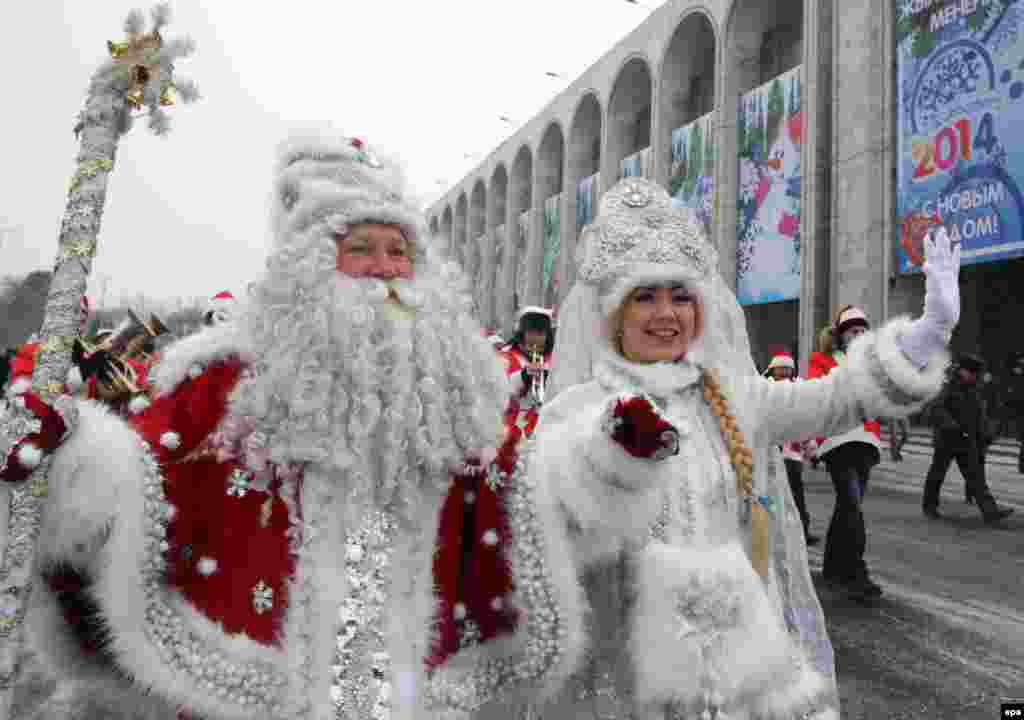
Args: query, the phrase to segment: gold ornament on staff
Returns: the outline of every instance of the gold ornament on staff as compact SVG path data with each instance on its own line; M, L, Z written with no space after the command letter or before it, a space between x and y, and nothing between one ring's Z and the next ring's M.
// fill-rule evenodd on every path
M70 432L77 422L77 406L66 393L64 382L71 365L72 348L81 330L81 302L91 270L110 174L114 167L119 139L133 127L132 110L147 107L148 127L156 135L166 135L170 124L163 108L176 102L173 90L184 104L198 100L199 94L193 83L174 76L174 62L191 54L194 45L186 38L165 41L159 31L170 21L169 6L164 2L151 9L151 31L143 33L147 19L140 10L130 12L124 24L127 40L107 43L108 58L90 79L86 103L73 130L81 145L60 230L58 250L40 333L44 350L38 354L32 380L33 391L60 412ZM45 457L26 482L12 488L7 540L0 569L0 718L10 718L13 689L20 670L23 626L32 586L35 551L48 491L47 482L52 456ZM21 409L0 400L0 435L11 432Z
M160 93L159 100L160 105L166 107L174 104L173 83L170 76L164 77L159 60L159 53L163 46L163 39L158 29L148 33L128 32L128 40L123 42L107 42L108 50L114 65L120 68L126 68L132 83L126 94L127 103L134 109L140 109L145 103L145 89L154 77L159 78Z

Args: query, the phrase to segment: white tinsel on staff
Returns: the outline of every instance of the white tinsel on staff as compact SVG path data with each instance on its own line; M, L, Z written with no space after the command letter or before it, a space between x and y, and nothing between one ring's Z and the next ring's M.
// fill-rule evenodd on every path
M131 11L124 22L125 42L108 42L109 57L91 78L84 107L73 129L80 145L59 235L58 250L40 336L41 344L32 379L33 391L61 412L69 430L75 426L74 407L65 394L64 382L71 365L71 350L79 331L81 306L96 249L109 178L113 169L119 140L131 128L136 112L146 109L149 129L156 135L166 135L170 123L165 108L175 103L175 92L184 104L198 100L199 94L193 82L174 76L174 63L192 52L195 44L187 37L164 41L160 31L170 22L170 6L161 2L150 11L151 29L145 33L145 16L140 10ZM12 491L7 542L0 571L0 718L9 718L13 689L20 670L23 623L32 586L35 548L47 493L48 458L43 461L26 482ZM16 424L19 409L0 400L0 435Z

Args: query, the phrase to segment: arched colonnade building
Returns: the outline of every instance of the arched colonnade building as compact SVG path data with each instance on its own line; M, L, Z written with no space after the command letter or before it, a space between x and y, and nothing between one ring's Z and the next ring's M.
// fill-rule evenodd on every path
M772 349L785 346L797 354L804 369L818 332L842 303L861 304L875 320L919 310L924 291L921 275L898 272L896 97L897 12L889 0L705 0L668 0L427 209L429 223L446 253L460 261L472 278L482 323L509 333L516 308L526 304L559 305L574 281L574 252L581 228L592 218L601 194L625 175L641 174L668 187L673 196L697 210L719 251L721 270L744 304L756 360L763 365ZM1012 260L965 270L965 310L955 344L1001 351L990 313L966 309L968 302L986 305L985 288L995 273L1008 288L1024 261ZM915 0L927 13L948 4L962 5L964 0Z

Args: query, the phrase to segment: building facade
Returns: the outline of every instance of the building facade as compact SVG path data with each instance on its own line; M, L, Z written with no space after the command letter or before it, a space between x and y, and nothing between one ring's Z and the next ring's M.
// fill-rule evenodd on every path
M591 220L601 195L625 175L642 175L666 186L676 200L695 209L719 252L722 273L744 305L756 360L763 366L772 350L786 348L798 355L803 369L819 332L842 304L861 304L875 320L921 311L924 279L906 260L913 254L911 221L929 217L962 231L966 265L962 272L963 315L953 347L977 351L996 362L1024 345L1012 332L1012 322L1024 307L1024 250L1021 246L1024 209L1012 181L1013 137L1006 135L1012 161L1003 161L1008 189L985 186L992 173L974 168L986 143L995 166L999 149L984 132L985 116L973 119L980 133L969 148L966 122L950 104L977 109L983 95L1001 109L1005 103L994 95L999 79L1007 84L1007 100L1023 91L975 59L1007 23L1017 27L1019 8L1010 0L668 0L427 210L431 228L446 252L460 261L472 278L482 323L509 332L516 308L530 303L558 307L574 281L574 252L582 227ZM1008 68L1018 47L1024 67L1024 33L1013 33L1000 49ZM916 170L926 154L938 169L928 178ZM982 232L1002 227L1001 242L983 243ZM994 78L982 89L973 63ZM951 100L946 88L972 85ZM992 200L989 215L977 217L986 198ZM960 81L949 73L967 66ZM935 143L918 147L926 135Z

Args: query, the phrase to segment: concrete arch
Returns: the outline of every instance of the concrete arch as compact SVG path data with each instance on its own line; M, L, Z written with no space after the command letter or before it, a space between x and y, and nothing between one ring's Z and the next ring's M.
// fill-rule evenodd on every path
M530 222L521 230L520 225L520 215L534 209L534 163L532 151L528 145L524 144L517 151L513 163L509 181L508 208L508 222L510 226L509 260L516 270L512 279L512 306L516 309L526 303L527 295L527 249L530 245L532 235L536 234L534 229L536 213L532 214Z
M483 179L477 179L472 186L469 202L469 213L468 232L466 250L466 270L475 281L481 269L479 239L484 235L486 228L487 195L486 186Z
M540 216L538 226L539 232L531 249L529 264L531 275L536 275L537 289L533 296L538 297L541 304L547 306L553 306L557 304L560 285L561 240L562 234L563 197L565 156L565 134L559 121L552 121L546 127L538 147L534 189L535 205ZM547 286L545 288L543 274L545 247L545 209L549 199L557 196L561 199L557 200L558 206L559 223L556 229L559 247Z
M737 108L741 96L800 64L802 60L805 4L803 0L732 0L721 35L719 108L723 108L720 127L719 161L716 176L718 195L718 245L723 275L730 286L736 288L738 168ZM802 318L809 311L804 302L786 301L744 307L752 348L760 360L771 343L801 347L801 355L805 357L814 331L805 332L802 327L814 324ZM808 285L806 268L815 255L813 233L803 232L816 223L812 207L802 203L801 234L802 298L807 297ZM817 147L805 141L802 152L803 161L817 157ZM802 166L803 175L814 177L814 170L805 161Z
M511 285L507 277L510 270L508 240L509 235L507 222L508 210L508 172L504 163L499 163L492 173L488 190L489 201L487 212L487 224L491 250L491 262L493 282L489 298L491 306L487 321L489 325L500 327L504 325L508 314L507 299Z
M621 160L651 145L653 93L653 75L649 60L643 54L632 54L622 65L616 75L609 98L605 123L605 138L601 172L602 189L610 188L618 179Z
M454 247L455 251L454 256L465 268L466 258L466 250L468 226L468 200L464 191L458 195L456 203L454 230Z
M443 252L450 257L455 257L453 250L453 212L450 204L445 206L441 218L441 232Z
M601 171L601 141L604 122L603 108L596 91L588 91L580 99L575 108L570 125L567 153L566 171L567 177L566 187L568 191L564 206L566 216L563 220L563 285L566 293L575 280L575 251L581 227L578 221L578 190L581 180ZM596 207L591 210L596 213Z
M655 147L659 148L655 170L655 180L667 185L672 175L671 156L671 139L673 131L711 112L715 106L715 80L717 41L714 17L704 8L690 8L681 17L664 51L658 76L658 91Z

